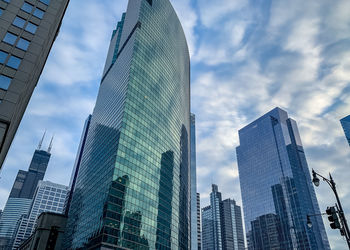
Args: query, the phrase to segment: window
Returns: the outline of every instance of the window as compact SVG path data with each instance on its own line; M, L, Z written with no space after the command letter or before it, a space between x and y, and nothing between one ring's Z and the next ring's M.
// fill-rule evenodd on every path
M25 30L33 34L35 34L35 33L37 29L37 25L33 24L34 23L29 22L25 28Z
M23 28L25 24L26 20L24 20L24 19L17 16L14 20L13 22L13 26L14 25L20 28Z
M9 32L7 32L3 41L12 45L14 45L15 41L16 43L17 36Z
M44 15L44 11L40 9L36 8L33 14L35 16L39 18L40 19L42 19Z
M8 55L8 53L3 51L0 51L0 63L4 63Z
M12 68L17 69L18 69L19 66L21 62L21 58L19 58L15 56L11 56L8 61L6 65Z
M20 38L18 42L16 47L17 47L25 51L27 50L30 43L29 41L23 38Z
M2 15L3 11L2 7L1 9L0 7L0 17Z
M45 3L43 4L49 5L50 1L51 0L40 0L40 2Z
M21 9L26 12L29 13L31 13L34 7L33 5L26 2L25 1Z
M4 75L0 75L0 89L2 89L7 90L11 82L12 78L9 77Z
M9 3L11 1L9 0L2 0L5 2Z
M5 137L7 131L8 125L4 123L0 122L0 150L3 143L3 141ZM1 99L0 102L1 104Z

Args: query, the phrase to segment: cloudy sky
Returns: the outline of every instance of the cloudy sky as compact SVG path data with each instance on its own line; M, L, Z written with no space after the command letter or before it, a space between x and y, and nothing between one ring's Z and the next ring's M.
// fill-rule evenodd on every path
M210 183L217 183L225 198L232 197L241 203L235 148L239 143L237 130L277 106L286 110L298 123L310 168L314 168L324 174L333 173L347 213L350 215L350 149L346 141L338 119L350 114L350 0L292 0L172 0L185 29L192 56L192 110L197 116L197 164L198 186L203 206L209 204ZM51 53L41 78L25 114L0 176L0 207L4 206L18 169L27 169L34 151L44 131L50 136L55 134L54 145L46 179L63 184L68 184L84 121L93 109L111 34L127 5L127 0L75 0L70 2L60 33ZM324 183L316 190L322 211L335 202L329 188ZM336 231L329 230L328 221L324 221L333 249L345 249L346 244ZM50 142L46 137L45 146Z

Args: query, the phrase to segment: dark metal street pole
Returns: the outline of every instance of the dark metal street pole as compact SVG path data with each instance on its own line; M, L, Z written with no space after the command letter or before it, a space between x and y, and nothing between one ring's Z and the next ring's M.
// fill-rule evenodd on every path
M323 181L327 182L333 191L336 197L338 207L339 211L339 216L342 223L343 228L346 239L349 248L350 250L350 232L349 228L340 200L336 189L336 185L330 173L330 179L328 179L319 174L313 170L312 169L313 179L313 184L314 182L315 186L319 186L319 180L317 176L321 177Z

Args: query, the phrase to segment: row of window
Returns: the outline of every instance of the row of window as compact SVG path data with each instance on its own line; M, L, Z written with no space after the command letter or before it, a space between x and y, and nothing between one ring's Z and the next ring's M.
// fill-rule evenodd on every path
M6 64L8 66L15 69L19 69L18 68L21 62L21 58L19 58L15 56L11 55L9 59ZM3 64L4 64L9 54L7 52L1 51L0 52L0 63Z
M20 28L23 28L27 31L33 34L35 34L36 31L38 26L36 24L29 22L26 24L26 20L22 18L17 16L14 20L13 22L13 26L14 25Z
M30 14L33 12L33 15L40 19L42 19L44 15L45 11L39 8L33 6L35 5L33 5L27 2L24 2L24 3L21 9L26 12ZM33 11L34 9L34 13Z

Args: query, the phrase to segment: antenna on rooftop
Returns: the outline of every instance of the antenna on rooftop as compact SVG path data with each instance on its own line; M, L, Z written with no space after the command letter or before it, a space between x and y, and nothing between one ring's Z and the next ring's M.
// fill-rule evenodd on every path
M53 143L54 135L53 135L50 142L48 149L48 151L46 152L50 153L51 152Z
M42 144L46 134L46 129L42 137L42 138L39 143L38 148L38 150L40 150L42 146Z

